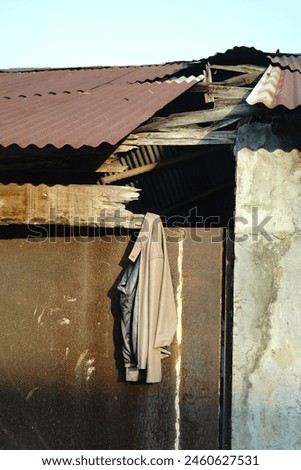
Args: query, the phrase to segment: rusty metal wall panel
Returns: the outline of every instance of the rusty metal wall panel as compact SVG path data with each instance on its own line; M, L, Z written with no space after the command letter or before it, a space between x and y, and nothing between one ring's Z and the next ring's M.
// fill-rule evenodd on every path
M211 244L212 233L204 233L204 242L193 240L187 229L183 247L182 274L183 332L180 376L176 374L176 363L180 357L176 339L172 347L172 356L163 362L163 379L161 383L149 385L125 383L122 364L118 298L116 285L127 260L130 244L130 237L71 239L47 239L42 243L30 242L25 239L0 239L0 288L1 304L0 308L1 330L0 355L0 448L5 449L174 449L176 440L176 417L180 412L180 448L218 448L220 327L220 303L221 243ZM179 243L168 241L169 253L175 290L179 284ZM176 411L175 402L177 392L180 400L180 409Z
M222 249L222 231L216 230L207 231L202 229L187 229L184 243L183 264L183 295L184 299L183 310L183 334L180 400L181 406L181 448L186 449L217 449L219 445L219 416L220 382L221 315L222 287L221 283Z

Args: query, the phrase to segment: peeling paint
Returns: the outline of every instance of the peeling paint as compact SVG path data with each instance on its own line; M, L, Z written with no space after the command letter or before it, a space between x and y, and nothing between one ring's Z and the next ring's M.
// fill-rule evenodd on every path
M37 312L38 306L39 305L36 305L34 310L33 315L35 317Z
M37 322L39 325L42 324L42 319L45 313L45 309L43 308L41 313L38 317Z
M85 365L86 359L87 354L88 356L88 349L85 349L80 355L77 361L74 372L75 372L75 377L79 377L81 375Z
M67 360L70 352L70 348L68 347L66 347L64 359Z
M86 381L89 381L93 375L96 369L95 366L90 366L87 368L86 377Z
M58 321L60 325L69 325L70 323L70 319L64 317Z
M81 354L76 364L75 369L75 375L77 387L81 388L83 380L84 381L89 381L93 375L96 369L94 365L92 365L96 362L94 357L88 359L89 352L88 348L81 353Z
M70 295L65 296L64 294L64 299L68 302L76 302L77 300L77 298L73 297L68 296Z
M36 391L40 389L40 387L36 387L34 388L31 390L30 390L25 399L27 402L31 397L32 399L32 397Z

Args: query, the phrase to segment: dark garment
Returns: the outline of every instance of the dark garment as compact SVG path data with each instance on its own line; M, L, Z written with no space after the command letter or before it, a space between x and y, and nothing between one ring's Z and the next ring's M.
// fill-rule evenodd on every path
M138 370L138 323L139 301L139 291L138 286L140 262L140 255L134 262L130 261L130 263L125 270L117 288L120 292L121 320L121 326L123 341L122 351L125 367L132 370L126 370L127 376L127 380L131 380L129 373Z

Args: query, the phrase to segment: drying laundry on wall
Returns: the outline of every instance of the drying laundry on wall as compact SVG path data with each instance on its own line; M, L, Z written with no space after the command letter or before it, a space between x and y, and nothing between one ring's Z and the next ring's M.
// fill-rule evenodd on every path
M170 347L177 328L177 312L167 250L167 245L164 230L160 216L152 213L147 213L133 248L129 256L129 264L125 270L117 287L120 293L121 323L123 342L123 356L127 381L138 381L143 370L146 374L146 383L160 382L162 378L161 365L161 359L170 356Z

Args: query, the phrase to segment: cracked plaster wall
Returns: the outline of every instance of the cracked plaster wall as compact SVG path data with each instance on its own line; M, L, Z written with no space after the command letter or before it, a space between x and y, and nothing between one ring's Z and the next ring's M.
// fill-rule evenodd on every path
M237 149L237 171L235 243L234 290L233 367L232 404L232 449L301 449L301 175L301 154L296 148L286 152L277 148L277 136L272 137L274 150L266 146L258 125L241 127ZM265 124L265 134L272 135Z

